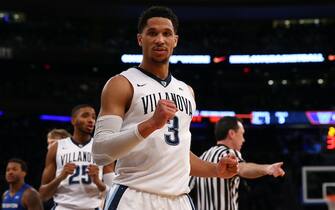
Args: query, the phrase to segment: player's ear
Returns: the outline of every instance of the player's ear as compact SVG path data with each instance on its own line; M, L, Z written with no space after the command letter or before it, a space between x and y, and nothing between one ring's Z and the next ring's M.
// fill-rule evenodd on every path
M22 171L22 174L23 178L26 177L27 173L24 171Z
M76 120L73 116L71 119L71 124L74 126L76 122Z
M138 45L142 47L142 34L138 33L137 36Z

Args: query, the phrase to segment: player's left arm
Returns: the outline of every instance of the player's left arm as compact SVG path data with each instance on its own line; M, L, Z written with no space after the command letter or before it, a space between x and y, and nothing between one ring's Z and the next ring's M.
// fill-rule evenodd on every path
M191 176L204 177L215 177L226 178L230 178L234 176L238 173L238 164L237 159L236 157L232 155L228 155L221 158L218 163L214 163L206 161L205 161L201 159L191 152L190 153L190 161L191 169L190 174Z
M35 189L31 188L29 188L23 193L22 202L23 206L28 210L43 210L43 206L42 201L39 194Z
M239 165L239 175L242 177L251 179L261 177L266 175L270 175L276 177L285 175L285 171L282 168L283 162L279 162L271 164L259 164L253 163L241 162Z
M191 176L206 177L213 177L230 178L236 175L238 171L238 164L237 159L235 156L231 156L229 155L222 158L220 160L217 164L202 160L190 151L190 161L191 169L190 174ZM194 98L195 98L195 94L193 89L192 87L188 85L190 91Z

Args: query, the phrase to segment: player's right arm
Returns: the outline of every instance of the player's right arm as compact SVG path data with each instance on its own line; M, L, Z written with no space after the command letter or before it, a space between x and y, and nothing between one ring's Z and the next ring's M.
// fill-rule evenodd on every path
M62 181L67 178L68 175L73 173L75 169L76 165L72 163L69 163L65 164L62 173L58 176L56 178L56 156L58 144L57 142L52 145L48 151L46 159L45 167L43 172L41 184L39 191L41 197L43 201L45 201L51 198L55 193L58 187L61 182Z
M129 81L124 76L119 75L112 78L108 81L103 89L101 96L101 106L99 115L97 120L92 151L95 162L99 165L106 165L112 162L126 154L154 131L161 128L166 124L168 120L172 118L177 110L176 106L172 101L166 100L160 100L152 117L140 123L128 130L120 131L125 113L130 106L133 95L133 88Z

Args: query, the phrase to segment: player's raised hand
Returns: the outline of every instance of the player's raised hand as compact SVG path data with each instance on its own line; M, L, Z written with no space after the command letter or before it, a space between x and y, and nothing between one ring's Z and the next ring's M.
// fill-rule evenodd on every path
M229 154L221 158L217 165L217 169L218 177L225 178L230 178L234 176L238 173L238 161L236 157L236 156Z
M68 175L73 174L76 168L76 165L73 163L66 163L64 166L62 171L61 174L60 174L63 179L65 179Z
M273 164L272 164L267 167L267 174L270 175L275 176L273 177L283 176L285 175L285 171L281 168L283 164L283 162L278 162Z
M174 117L177 110L176 104L173 102L175 101L162 99L160 100L159 100L155 111L151 119L153 123L153 126L158 129L163 127L168 121Z

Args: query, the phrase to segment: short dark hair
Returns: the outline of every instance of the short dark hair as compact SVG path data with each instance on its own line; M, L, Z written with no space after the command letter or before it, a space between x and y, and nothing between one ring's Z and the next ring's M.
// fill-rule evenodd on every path
M138 32L142 34L143 30L147 24L147 20L153 17L161 17L169 19L172 22L175 34L177 34L178 28L179 23L178 18L175 14L170 8L161 6L152 6L143 12L139 18L138 25Z
M82 108L87 108L85 107L93 108L94 110L93 106L92 106L88 104L80 104L76 106L72 109L71 114L72 117L76 115L74 114L78 113L76 112Z
M20 164L22 171L27 172L28 170L28 168L26 162L21 159L17 158L11 158L7 163L7 164L10 163L16 163Z
M225 116L218 121L215 126L215 137L217 141L221 140L226 138L230 129L236 130L239 128L238 123L238 122L242 123L242 120L236 117L229 116Z

